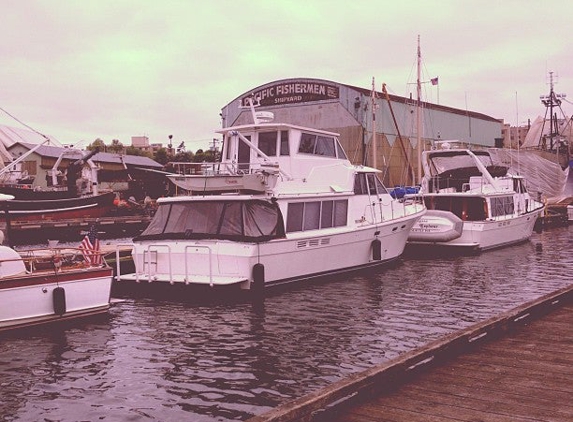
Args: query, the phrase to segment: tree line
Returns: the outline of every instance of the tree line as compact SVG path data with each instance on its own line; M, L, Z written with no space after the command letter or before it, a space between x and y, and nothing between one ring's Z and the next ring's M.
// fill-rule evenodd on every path
M112 140L110 144L106 144L102 139L99 138L87 146L87 150L92 150L99 147L99 151L119 154L149 157L159 163L164 165L170 162L193 162L197 163L206 162L215 162L219 160L220 153L217 148L204 150L199 148L195 153L185 150L184 141L178 147L174 148L170 145L168 148L162 147L154 151L145 151L139 148L132 146L125 146L117 139Z

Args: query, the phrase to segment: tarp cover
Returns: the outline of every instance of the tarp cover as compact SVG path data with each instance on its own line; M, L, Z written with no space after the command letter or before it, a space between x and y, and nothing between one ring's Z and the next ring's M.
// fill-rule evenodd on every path
M136 240L167 239L225 239L246 242L260 242L285 236L284 223L279 207L275 203L262 200L219 200L172 202L161 204L149 226Z
M487 150L491 153L494 163L509 166L509 173L520 175L525 178L528 191L534 198L539 194L543 200L550 204L554 204L559 202L569 196L566 191L566 185L570 168L563 170L559 164L543 158L531 151L522 151L510 149L492 149Z

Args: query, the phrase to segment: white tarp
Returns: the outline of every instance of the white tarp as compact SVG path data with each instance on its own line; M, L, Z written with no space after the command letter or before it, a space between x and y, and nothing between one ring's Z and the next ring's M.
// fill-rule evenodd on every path
M520 148L535 148L550 149L549 141L546 141L546 145L543 145L542 137L549 137L551 130L551 124L549 120L545 120L542 116L538 116L533 122ZM573 129L571 119L567 118L563 118L557 120L557 132L561 138L570 142L573 140L572 131Z
M0 125L0 142L5 146L3 147L8 148L16 143L21 142L19 143L38 144L44 142L46 139L38 133L29 130L2 125ZM51 136L47 136L50 142L47 145L62 147L62 144Z
M16 143L39 144L43 143L46 139L41 135L35 132L26 129L16 128L4 125L0 125L0 168L5 163L11 162L13 158L7 151L7 149ZM50 142L45 145L48 145L62 147L62 144L51 136L47 136Z
M541 157L533 151L526 151L501 148L492 148L487 150L489 151L495 164L503 165L509 167L509 173L521 175L525 178L527 187L530 193L534 198L539 192L541 199L546 200L550 204L555 204L570 196L566 186L570 168L563 170L559 164Z

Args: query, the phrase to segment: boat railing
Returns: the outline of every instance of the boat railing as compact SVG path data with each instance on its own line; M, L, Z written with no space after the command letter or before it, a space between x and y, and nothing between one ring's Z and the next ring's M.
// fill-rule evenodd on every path
M202 165L202 175L209 176L232 175L243 175L266 172L265 173L275 174L280 172L279 163L267 162L255 161L257 162L251 162L239 163L235 162L213 163L206 163Z
M166 262L169 275L169 281L172 286L175 282L173 278L173 255L170 245L160 244L151 244L146 247L143 256L142 271L135 271L135 281L139 283L142 275L147 277L148 281L152 282L157 273L158 258L156 254L153 262L152 260L153 252L157 253L159 249L167 249L167 258ZM211 246L199 245L187 245L184 250L185 272L183 281L187 284L191 283L190 273L189 256L199 249L203 249L207 251L208 255L209 285L213 288L213 252ZM121 247L128 246L134 246L131 244L116 245L116 280L121 280L120 259L120 253ZM156 264L156 272L152 273L152 264ZM191 248L195 251L190 252Z
M133 243L125 243L123 244L116 244L115 247L115 252L116 270L115 281L119 281L121 277L121 253L124 247L133 247Z
M105 252L99 251L89 251L88 259L86 259L85 252L80 248L64 247L60 248L38 249L18 250L19 257L0 260L0 264L7 262L14 262L19 261L23 262L26 269L26 274L33 274L39 272L46 271L65 272L82 268L107 266L105 259ZM93 264L97 261L101 261L99 264Z
M157 253L159 249L167 249L168 266L169 274L169 279L172 285L173 283L172 263L171 249L170 245L160 244L151 244L144 250L142 266L142 271L136 271L135 276L135 281L139 283L140 281L140 275L147 275L148 279L149 283L153 281L151 266L152 265L152 252L155 252L155 261L154 263L157 271L158 262ZM147 274L146 274L145 270L147 262Z
M422 197L420 194L410 194L399 200L391 199L389 203L385 203L383 198L376 202L367 205L365 211L365 216L370 215L372 219L371 224L392 220L404 217L413 212L418 212L424 209Z
M208 253L209 257L208 263L209 275L209 283L210 287L213 287L213 282L212 259L212 251L211 247L204 245L187 245L184 250L185 268L185 276L184 280L185 284L189 284L191 280L190 281L189 274L189 268L188 249L206 249Z

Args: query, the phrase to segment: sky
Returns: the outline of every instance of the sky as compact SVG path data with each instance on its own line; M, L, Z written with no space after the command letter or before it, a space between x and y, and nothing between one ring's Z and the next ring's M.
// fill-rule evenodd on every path
M150 142L167 144L171 134L174 146L184 142L187 150L206 149L220 127L220 109L244 93L269 82L290 78L317 78L370 89L374 77L378 92L385 82L390 93L402 96L415 95L417 37L421 37L423 100L482 113L516 125L546 113L539 96L549 93L548 72L555 72L555 92L568 94L561 107L571 116L573 97L573 2L569 0L469 0L411 1L315 0L180 0L80 0L0 0L3 16L0 22L0 77L0 107L35 130L51 136L65 144L86 145L98 138L109 144L114 138L129 146L132 136L148 135ZM0 124L23 128L21 124L0 111ZM433 77L440 78L437 87L427 83Z

